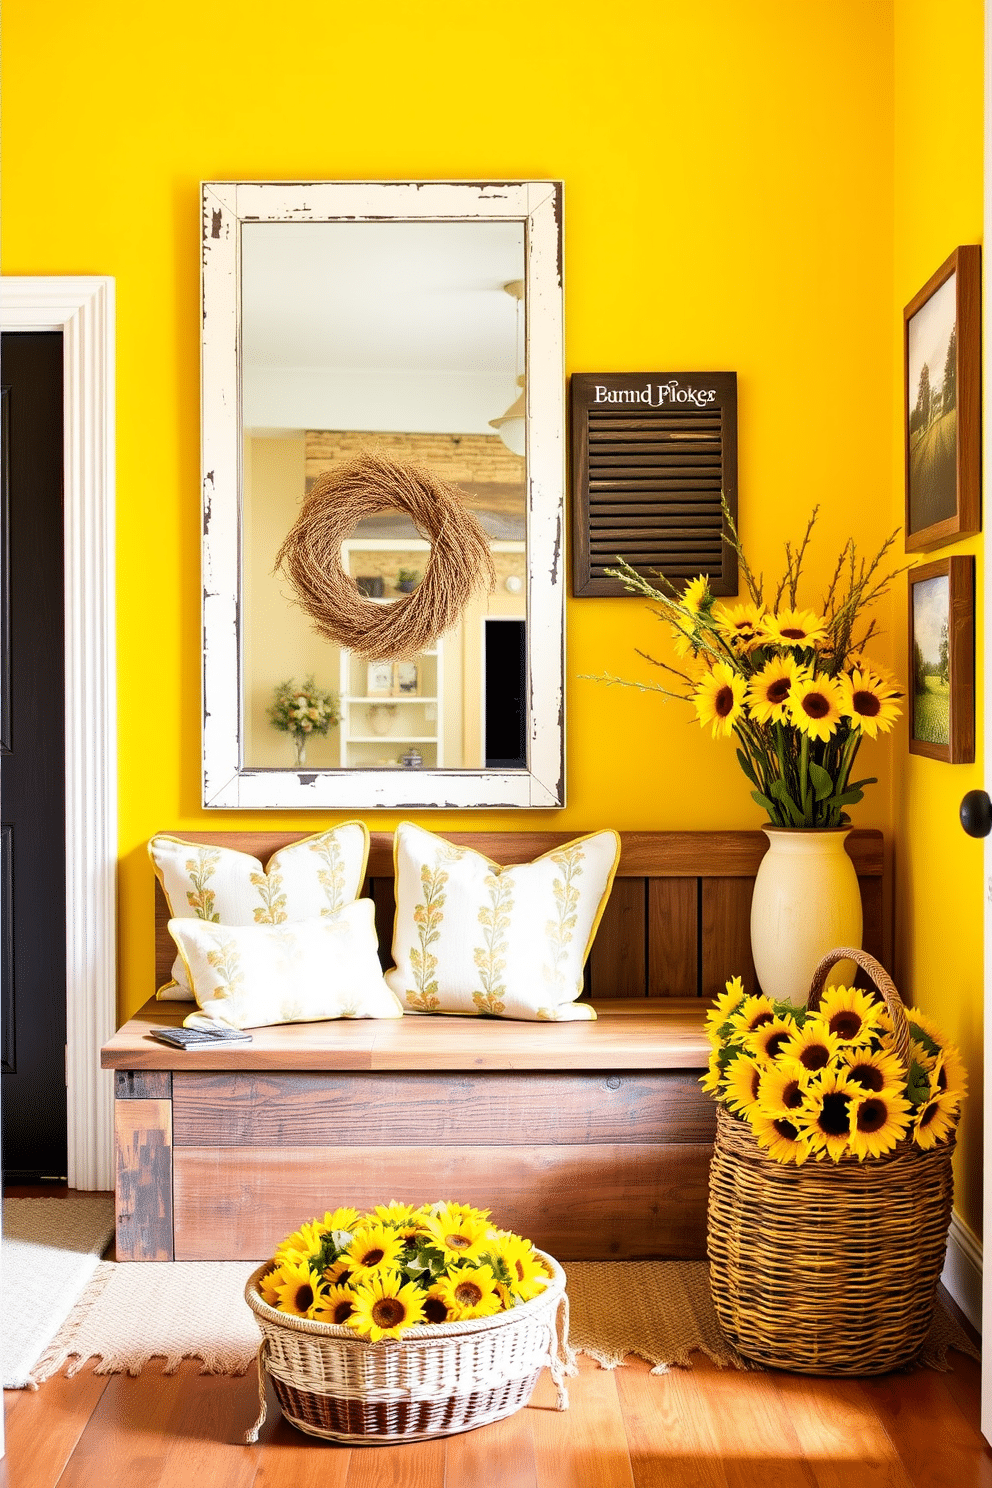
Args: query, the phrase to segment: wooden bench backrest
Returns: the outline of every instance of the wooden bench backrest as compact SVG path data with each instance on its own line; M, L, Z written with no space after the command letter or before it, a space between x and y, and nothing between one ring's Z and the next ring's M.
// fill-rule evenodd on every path
M622 832L621 860L611 897L598 932L587 969L586 994L596 999L654 996L711 998L722 991L727 977L740 973L747 987L755 987L749 924L753 881L768 841L761 831ZM846 844L858 872L864 911L863 948L889 966L890 946L884 879L883 835L878 830L852 830ZM474 849L502 864L526 863L582 832L444 832L452 842ZM392 832L372 832L365 893L374 899L380 944L388 959L394 915ZM232 848L255 856L264 864L279 849L311 832L180 832L183 840ZM160 887L156 882L156 986L169 979L175 948L167 931L168 909Z

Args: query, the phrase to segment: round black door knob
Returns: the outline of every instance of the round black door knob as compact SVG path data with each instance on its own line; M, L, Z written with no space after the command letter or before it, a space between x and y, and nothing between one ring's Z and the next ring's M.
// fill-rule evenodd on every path
M960 820L965 832L976 838L987 837L992 831L992 802L987 792L980 788L967 793L962 800L960 808Z

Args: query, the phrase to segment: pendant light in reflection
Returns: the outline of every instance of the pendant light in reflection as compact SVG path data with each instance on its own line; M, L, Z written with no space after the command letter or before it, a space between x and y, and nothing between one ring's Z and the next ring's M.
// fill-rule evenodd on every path
M513 402L500 417L489 421L491 427L495 429L505 446L514 454L523 457L526 451L526 394L525 373L519 372L516 378L516 384L520 391ZM502 288L516 300L516 342L515 365L519 367L522 361L521 348L521 330L524 295L524 280L518 279L506 283Z

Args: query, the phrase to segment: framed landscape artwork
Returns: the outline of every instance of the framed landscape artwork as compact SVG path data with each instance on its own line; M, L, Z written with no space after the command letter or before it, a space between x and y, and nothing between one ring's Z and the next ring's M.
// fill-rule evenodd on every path
M966 555L957 555L912 569L909 574L910 752L953 763L972 763L975 750L974 691L974 558Z
M935 548L980 530L981 392L981 250L977 245L959 246L904 309L904 336L906 506L905 543L907 552Z

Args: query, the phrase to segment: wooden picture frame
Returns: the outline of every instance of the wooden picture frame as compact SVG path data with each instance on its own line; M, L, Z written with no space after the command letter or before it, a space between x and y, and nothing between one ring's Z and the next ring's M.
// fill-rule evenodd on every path
M951 763L972 763L975 757L974 651L974 558L969 555L955 555L908 571L910 752Z
M905 551L931 550L981 530L981 249L976 245L959 246L905 307L903 332L905 483Z
M394 673L393 662L368 662L366 681L366 696L373 698L390 698L394 692Z
M421 691L421 671L419 662L415 660L406 660L393 663L393 672L392 691L394 696L419 696Z

